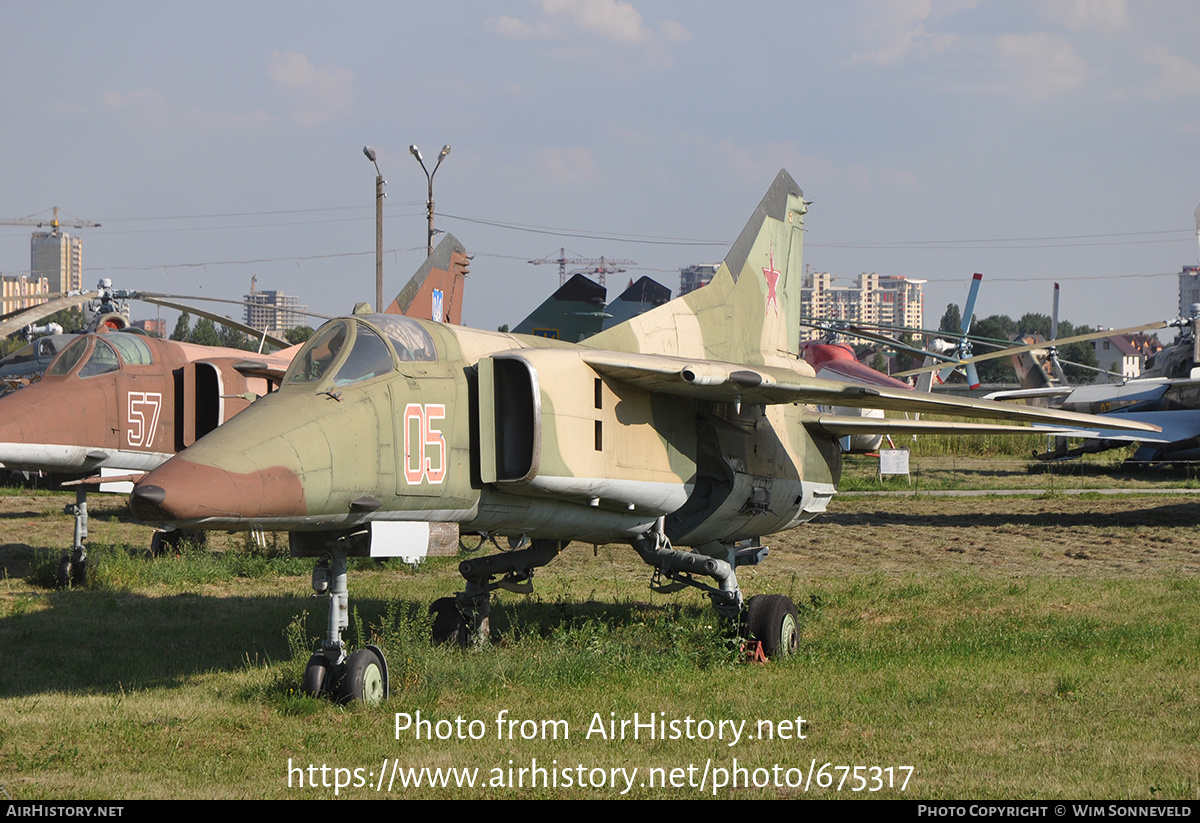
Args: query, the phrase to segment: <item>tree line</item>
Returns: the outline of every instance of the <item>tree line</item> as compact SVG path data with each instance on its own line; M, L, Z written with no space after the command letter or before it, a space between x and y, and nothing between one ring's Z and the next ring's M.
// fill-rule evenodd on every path
M1002 341L1013 340L1019 336L1039 334L1047 341L1051 338L1052 317L1038 313L1027 313L1015 321L1006 315L993 315L983 318L973 317L970 328L970 336ZM1058 347L1058 354L1070 382L1093 382L1096 372L1074 365L1100 367L1090 340ZM982 383L1017 383L1017 376L1009 356L976 363L976 367ZM955 337L961 333L961 310L957 304L950 303L942 317L938 330ZM1097 329L1086 326L1076 326L1061 318L1058 325L1058 339L1090 333ZM977 355L995 351L994 347L976 343L972 350Z
M211 319L202 317L192 327L190 313L182 312L170 337L171 340L209 346L219 346L249 351L258 351L259 341L231 327L216 323ZM310 326L300 326L285 331L284 338L294 345L306 341L314 331Z

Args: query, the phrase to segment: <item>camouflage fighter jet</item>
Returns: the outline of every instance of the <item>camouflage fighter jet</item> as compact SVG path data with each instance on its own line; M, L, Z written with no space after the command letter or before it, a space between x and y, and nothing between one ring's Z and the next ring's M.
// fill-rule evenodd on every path
M464 591L433 603L435 640L486 639L491 592L498 588L527 593L535 569L550 562L570 540L627 543L652 568L651 587L663 592L692 587L707 593L719 614L743 624L769 655L787 654L797 646L798 620L794 604L781 594L743 598L735 569L765 559L762 537L799 525L822 512L835 492L841 468L839 437L869 433L1029 431L1009 425L866 418L822 413L813 406L862 407L1070 425L1095 425L1095 418L816 378L798 355L802 224L808 206L792 177L781 171L709 285L587 339L584 343L480 331L381 315L343 318L324 325L294 360L279 390L143 478L131 493L132 512L141 519L199 528L289 530L294 554L320 557L313 588L330 596L326 636L304 673L306 691L374 702L387 694L387 667L380 650L366 647L348 655L340 636L347 623L346 556L394 551L385 541L430 541L434 523L467 533L508 537L513 551L463 560Z
M70 341L48 367L42 380L0 399L0 466L16 470L33 470L65 475L97 475L77 482L77 502L66 510L75 517L74 545L58 566L59 584L81 584L86 578L87 487L120 494L132 490L132 481L236 415L279 383L299 345L268 356L240 350L181 343L123 331L62 336ZM468 261L461 243L448 234L387 309L387 316L408 314L430 320L459 319ZM156 553L179 540L179 530L156 532L152 548Z

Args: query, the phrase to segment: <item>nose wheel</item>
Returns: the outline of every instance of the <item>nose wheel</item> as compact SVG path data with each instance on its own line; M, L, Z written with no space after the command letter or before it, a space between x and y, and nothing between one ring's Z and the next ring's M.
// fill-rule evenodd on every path
M342 704L361 702L369 706L381 705L388 696L388 675L382 651L373 644L350 653L342 663L331 664L324 652L316 652L309 660L303 676L302 689L305 694L315 697L328 696Z
M341 634L348 624L347 553L343 543L333 538L331 547L321 558L314 569L312 583L315 596L327 596L329 600L326 634L319 650L310 657L302 677L302 691L314 697L327 695L344 704L360 701L371 706L382 704L388 695L388 673L383 651L375 645L368 645L347 655Z
M386 681L386 668L381 654L377 653L374 646L355 650L346 660L341 676L333 690L339 703L347 703L360 701L370 706L376 706L382 703L387 696Z

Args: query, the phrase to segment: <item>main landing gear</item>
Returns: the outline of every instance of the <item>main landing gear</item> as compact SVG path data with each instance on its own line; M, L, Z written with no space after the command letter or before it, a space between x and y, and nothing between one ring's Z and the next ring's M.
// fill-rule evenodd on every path
M169 554L176 555L180 553L185 542L201 548L207 543L207 533L203 531L183 530L170 525L155 531L151 541L150 556L155 557L162 557Z
M655 528L633 539L630 543L642 559L654 569L650 589L664 594L695 587L707 593L716 611L746 640L756 644L767 658L787 657L796 651L799 638L799 614L791 599L780 594L759 595L744 601L734 572L737 566L759 564L769 551L760 545L726 545L716 543L700 547L695 553L676 550L671 545L660 519ZM466 582L465 591L433 601L429 610L433 617L432 638L435 644L449 643L462 647L486 642L489 636L490 595L496 588L524 594L532 592L533 570L549 563L562 549L563 541L535 539L524 549L463 561L458 568ZM715 586L700 580L709 577Z
M768 555L768 548L756 544L743 546L714 543L698 547L697 552L683 552L673 548L660 520L654 529L634 539L631 544L645 562L654 568L650 589L664 594L690 588L700 589L708 594L715 610L747 641L760 644L762 653L767 658L780 658L793 654L798 646L799 632L798 612L791 598L777 594L755 596L744 602L736 577L735 569L740 566L758 564ZM716 586L700 581L697 577L711 577Z
M434 616L432 638L435 644L452 643L461 647L487 642L490 632L490 593L498 588L516 593L527 594L533 591L532 580L535 569L546 565L560 553L563 547L562 540L534 539L526 548L463 561L458 568L466 583L465 590L452 597L440 598L430 605L430 613Z
M382 650L374 645L368 645L347 655L340 633L348 627L347 559L349 552L361 553L362 532L293 536L293 554L307 554L315 541L323 540L325 550L313 570L312 585L315 596L327 596L329 600L326 633L319 650L310 657L303 676L302 690L312 696L328 695L340 703L362 702L372 706L381 704L388 697L388 671Z

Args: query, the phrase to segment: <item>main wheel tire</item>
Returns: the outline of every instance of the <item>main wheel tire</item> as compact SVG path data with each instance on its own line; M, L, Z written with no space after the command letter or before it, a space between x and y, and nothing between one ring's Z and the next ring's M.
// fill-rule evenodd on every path
M317 697L327 692L326 683L328 671L328 661L324 654L316 653L310 657L303 676L302 690L307 695Z
M381 704L385 698L383 664L375 652L370 649L359 649L352 653L346 660L343 672L337 684L337 697L339 702L344 703L360 701L369 706L375 706Z
M763 651L770 658L787 657L796 651L799 639L799 625L798 612L792 600L784 595L773 595L759 595L751 598L747 603L747 627L751 637L762 643Z
M180 554L180 546L183 539L183 531L176 529L158 531L152 536L151 552L154 557L161 557Z
M193 547L197 549L205 549L207 546L207 532L203 530L181 530L183 539Z
M171 530L156 531L152 538L151 553L153 557L161 557L169 553L177 556L181 554L185 544L192 548L203 549L207 544L207 532L198 530L169 529Z
M463 648L467 647L469 634L467 624L460 613L454 597L445 597L434 601L429 607L429 611L434 617L432 628L432 642L436 645L452 643Z

